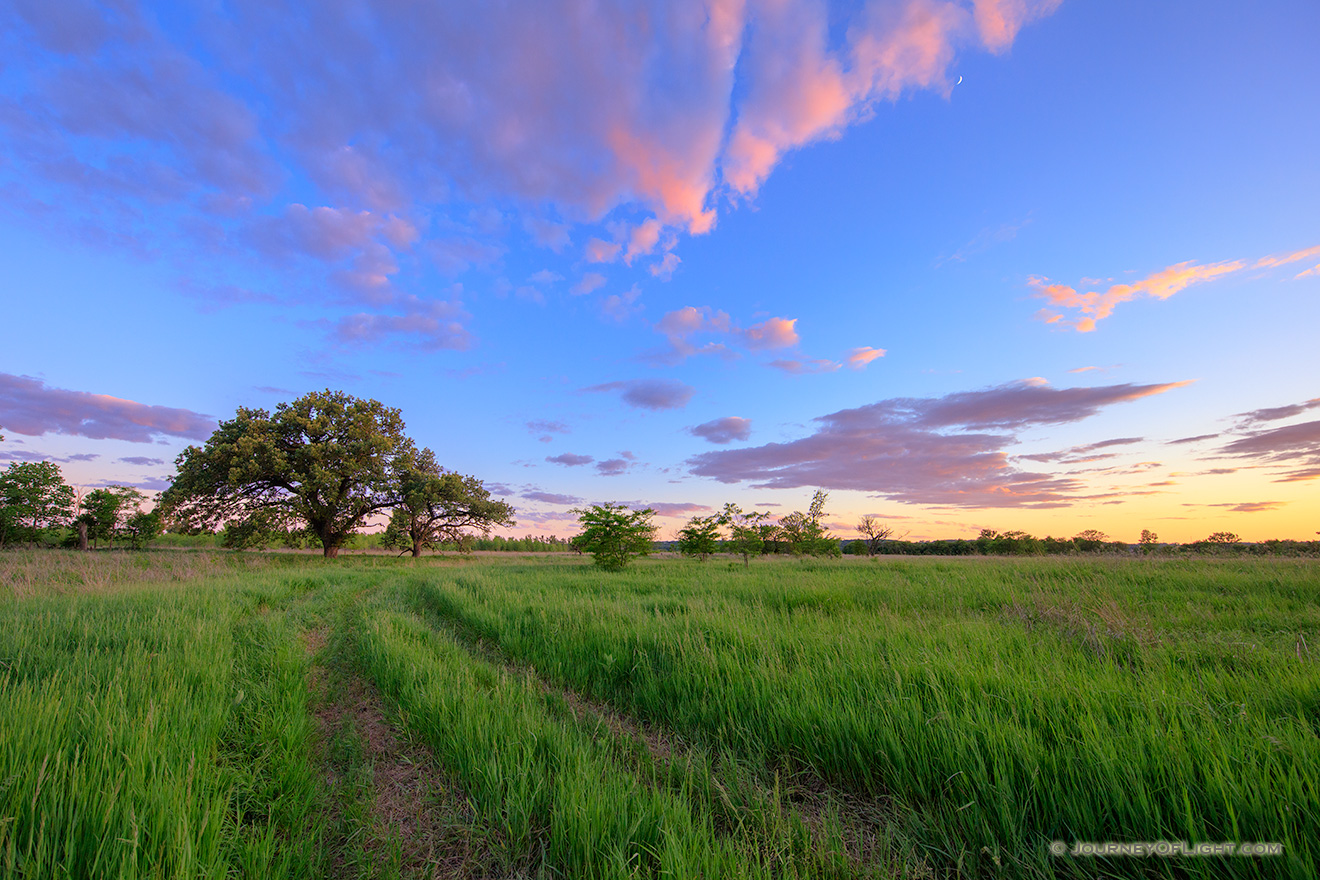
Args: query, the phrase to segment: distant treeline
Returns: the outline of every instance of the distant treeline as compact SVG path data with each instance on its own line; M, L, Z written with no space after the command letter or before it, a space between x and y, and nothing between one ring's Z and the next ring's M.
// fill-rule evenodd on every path
M1182 544L1175 543L1131 544L1119 541L1101 542L1064 538L1026 536L1009 540L961 539L945 539L922 541L891 540L883 543L871 554L866 540L841 541L841 551L847 555L956 556L994 555L1025 556L1097 554L1107 555L1188 554L1274 556L1320 556L1320 541L1270 540L1259 542L1230 542L1203 540Z

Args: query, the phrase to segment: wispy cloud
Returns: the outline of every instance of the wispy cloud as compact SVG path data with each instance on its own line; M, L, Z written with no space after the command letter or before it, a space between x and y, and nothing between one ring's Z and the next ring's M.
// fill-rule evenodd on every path
M1277 479L1283 482L1305 481L1320 477L1320 419L1281 427L1248 431L1245 435L1228 443L1221 448L1221 454L1285 468Z
M529 491L521 494L520 497L524 499L555 505L567 505L580 503L583 499L572 495L551 493L542 491Z
M563 453L559 455L546 457L545 461L571 467L583 466L594 461L594 457L587 455L583 455L571 453Z
M750 438L751 428L751 420L746 418L730 416L705 422L690 429L690 433L718 445L724 445L734 441L745 441Z
M837 371L842 366L837 362L826 359L777 359L769 362L769 366L784 372L796 375L824 373Z
M185 409L145 404L106 395L48 387L41 379L0 373L0 429L22 435L39 436L48 433L76 435L96 439L116 439L134 442L149 442L157 437L170 436L204 440L215 430L216 422L211 417Z
M686 516L711 510L710 506L692 502L653 502L647 503L639 502L638 506L642 508L649 508L655 511L658 516L665 517L673 517Z
M1078 422L1112 405L1164 393L1188 383L1171 383L1056 389L1039 380L1027 380L978 391L956 393L937 398L894 398L820 417L815 433L798 440L742 449L705 452L689 460L694 474L729 483L749 481L756 487L783 488L814 487L868 491L898 501L966 507L1052 507L1068 505L1086 495L1086 485L1077 476L1027 472L1012 465L1005 449L1017 440L1014 432L1031 427Z
M873 361L886 355L886 350L867 346L855 348L848 352L844 359L844 363L853 370L861 370Z
M153 16L130 3L22 2L10 14L17 77L8 112L0 114L0 180L17 209L91 227L106 243L171 253L180 265L208 253L219 271L248 256L301 279L303 262L319 262L323 278L365 311L343 321L343 335L362 344L405 336L398 295L425 292L425 264L447 276L490 264L523 240L562 253L579 241L588 262L618 262L667 279L680 263L672 242L713 229L720 209L754 196L787 152L839 134L868 115L874 105L919 90L948 94L950 66L960 51L1005 52L1025 23L1051 13L1055 0L911 0L836 8L817 3L659 2L594 6L587 17L570 0L551 0L528 7L497 4L299 4L285 16L260 3L205 4L186 16ZM237 302L266 303L265 296L219 278L207 307ZM600 228L621 210L631 216L626 234L608 235ZM423 331L424 345L452 347L459 334ZM768 328L746 344L774 348L783 337ZM301 201L288 201L292 181Z
M599 273L593 272L588 272L583 275L581 279L570 288L570 293L575 296L580 296L588 294L602 287L606 282L605 276Z
M616 476L627 472L631 465L628 460L620 458L601 460L595 463L595 468L600 475L607 476Z
M655 379L639 379L633 380L608 382L584 388L583 391L596 393L609 392L620 392L621 398L631 406L651 410L682 409L695 393L695 389L677 380Z
M459 302L451 300L428 300L409 295L398 298L398 303L401 313L391 314L361 312L339 318L331 325L331 335L334 340L345 345L377 344L388 341L399 343L425 351L433 351L442 349L465 350L472 346L474 339L463 323L469 316Z
M1232 512L1245 513L1251 513L1271 511L1285 506L1288 502L1274 501L1259 501L1261 502L1217 503L1205 505L1187 505L1191 506L1201 506L1217 508L1224 508Z
M1238 259L1203 265L1190 261L1174 264L1132 283L1114 284L1104 289L1081 292L1069 285L1056 283L1045 277L1031 277L1029 285L1037 290L1037 295L1062 312L1043 309L1036 315L1041 321L1082 332L1092 332L1099 321L1110 316L1119 304L1146 297L1164 300L1192 286L1235 274L1247 269L1267 269L1288 264L1320 254L1320 246L1288 253L1270 256L1253 261Z

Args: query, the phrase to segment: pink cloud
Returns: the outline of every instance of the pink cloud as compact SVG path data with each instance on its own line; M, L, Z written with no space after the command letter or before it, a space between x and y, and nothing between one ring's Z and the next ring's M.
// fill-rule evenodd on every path
M468 317L456 300L429 300L409 295L396 299L392 305L403 313L357 313L340 318L332 326L332 337L341 344L350 345L380 344L392 340L403 342L423 351L432 351L444 349L465 350L473 345L473 338L462 322Z
M1256 262L1255 266L1262 268L1272 268L1312 258L1320 255L1320 244L1306 249L1269 256L1262 258Z
M666 313L655 326L656 330L673 339L685 339L693 335L704 332L715 333L729 333L732 327L730 316L722 311L715 311L708 307L686 306L680 309Z
M1133 283L1114 284L1103 290L1080 292L1071 286L1052 282L1048 278L1032 277L1028 283L1036 289L1038 296L1047 300L1052 306L1074 312L1073 320L1063 321L1063 315L1042 309L1037 318L1082 332L1094 331L1097 322L1111 315L1117 305L1142 297L1151 297L1164 300L1192 286L1237 273L1248 268L1272 268L1308 258L1320 252L1318 247L1263 258L1252 263L1244 260L1233 260L1204 265L1188 261L1169 266Z
M794 328L797 319L787 319L775 317L749 327L742 332L742 336L749 349L758 350L777 349L790 347L799 343L799 337Z
M841 365L837 362L825 359L806 360L792 359L777 359L770 362L769 366L787 373L798 375L824 373L837 371Z
M693 514L711 510L709 506L691 502L652 502L650 503L639 503L639 507L653 509L658 516L665 517L687 516Z
M204 440L215 430L216 422L210 417L185 409L144 404L111 396L49 387L41 379L0 373L0 433L9 432L29 436L39 436L49 433L76 435L96 439L114 439L143 443L162 436L173 436Z
M724 445L736 440L745 441L750 437L751 427L751 419L730 416L718 419L698 425L690 429L690 433L718 445Z
M602 300L600 308L602 317L621 323L642 310L642 307L635 304L640 297L640 289L635 286L622 294L613 294Z
M584 274L580 280L570 288L570 293L575 296L579 296L591 293L603 286L606 282L606 278L601 274L593 272L589 272Z
M606 263L615 261L619 256L623 246L617 243L607 242L599 238L592 237L587 243L584 252L584 256L587 261L593 263Z
M681 264L667 236L710 231L722 192L751 197L787 151L839 133L868 114L871 105L917 88L946 92L948 67L959 48L1006 49L1024 23L1052 11L1052 2L913 0L832 8L823 3L731 1L593 6L589 16L567 0L532 4L309 4L292 17L261 3L205 4L183 18L141 15L132 4L17 0L16 41L24 53L12 112L0 120L7 148L0 165L16 192L9 202L39 211L76 204L106 243L175 246L175 230L190 240L176 246L184 261L203 244L223 260L243 246L273 261L300 255L335 263L336 280L378 302L397 284L402 251L417 249L450 275L494 261L511 244L494 238L520 226L535 243L558 251L571 246L577 226L602 223L615 209L646 218L623 239L592 238L585 250L589 262L653 258L646 270L665 279ZM140 222L142 204L169 205L172 229ZM272 200L294 181L308 206L284 206ZM499 204L492 223L476 217L473 206Z
M665 254L660 260L649 267L649 271L651 275L664 281L668 281L682 260L675 254L670 252Z
M631 231L624 259L626 263L630 265L636 257L649 254L654 251L659 242L663 224L657 219L651 218L642 222Z
M848 367L854 370L863 369L874 360L886 355L886 350L869 347L859 347L851 350L846 356L844 361Z
M1026 427L1079 421L1110 405L1168 391L1182 383L1095 388L1052 389L1038 383L1020 382L976 392L957 393L938 398L896 398L819 417L817 432L798 440L740 449L705 452L689 460L693 473L727 483L750 481L757 487L786 488L811 487L872 492L897 501L965 507L1059 507L1086 497L1086 484L1076 476L1028 472L1015 467L1004 450L1017 440L1012 433L990 433L987 429L1022 430Z
M1062 0L974 0L973 16L982 41L988 50L997 54L1002 53L1011 45L1022 26L1034 19L1050 14L1059 6Z

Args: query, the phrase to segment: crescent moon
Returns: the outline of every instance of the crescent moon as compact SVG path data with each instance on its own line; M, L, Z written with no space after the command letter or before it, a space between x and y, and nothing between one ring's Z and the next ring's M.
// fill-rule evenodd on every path
M963 77L960 75L959 79L955 85L961 84Z

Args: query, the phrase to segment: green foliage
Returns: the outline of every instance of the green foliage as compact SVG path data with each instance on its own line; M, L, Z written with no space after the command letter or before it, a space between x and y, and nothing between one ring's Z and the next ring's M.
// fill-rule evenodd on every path
M983 528L976 542L982 553L993 555L1044 555L1045 546L1043 541L1023 531L1010 530L1002 533Z
M0 475L0 548L16 542L34 545L48 532L65 524L73 516L74 492L64 481L59 466L52 462L11 463Z
M1094 552L1103 549L1108 541L1108 536L1099 530L1089 529L1081 532L1072 539L1078 550L1084 552Z
M82 513L73 521L85 527L95 549L99 547L99 542L105 539L112 550L116 538L127 539L135 547L143 545L160 532L160 519L157 511L149 516L156 516L154 529L150 535L144 535L141 529L152 529L152 519L135 519L135 528L129 529L128 521L142 515L141 505L148 499L143 493L134 487L115 485L90 491L83 497L81 505Z
M1221 545L1230 544L1236 544L1240 542L1240 537L1236 534L1231 532L1224 531L1212 533L1205 539L1205 543Z
M780 531L791 553L795 555L840 555L838 541L825 530L822 522L825 515L824 506L829 494L818 489L813 496L807 512L795 511L782 517L779 524Z
M685 556L698 557L705 562L711 554L718 550L720 537L720 516L715 515L707 517L694 516L678 534L677 545L679 552Z
M1159 540L1157 534L1147 529L1142 529L1139 539L1139 544L1143 553L1148 554L1152 552L1157 548Z
M158 512L154 511L149 512L139 511L127 517L124 523L123 532L133 549L142 549L161 534L162 528L161 518Z
M320 540L325 557L336 556L343 543L371 514L400 504L399 466L413 461L414 452L399 411L372 400L358 399L343 392L311 392L291 403L279 403L273 414L259 409L239 408L234 419L223 422L203 447L190 446L175 460L178 473L161 500L162 512L171 526L184 530L200 527L216 528L261 514L265 525L310 530Z
M718 522L729 529L729 537L726 546L733 552L743 556L745 569L749 566L751 556L764 554L768 541L778 533L778 527L768 521L771 515L767 512L744 512L737 504L727 503L719 515Z
M572 539L573 545L582 551L592 554L594 564L607 571L622 571L634 556L649 554L657 528L651 521L655 511L649 508L634 511L624 505L608 502L604 504L571 510L577 515L583 531Z
M469 550L475 534L487 535L494 526L515 526L513 507L503 501L493 500L482 482L474 476L465 476L439 468L431 449L426 448L403 458L398 465L400 503L392 511L390 522L382 539L385 547L410 548L414 557L420 556L424 548L450 543Z

